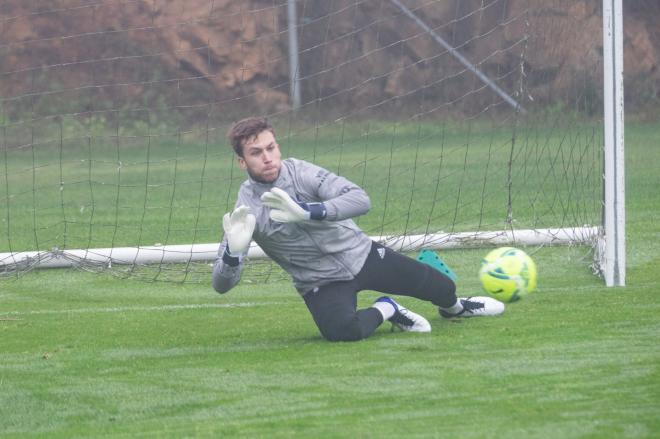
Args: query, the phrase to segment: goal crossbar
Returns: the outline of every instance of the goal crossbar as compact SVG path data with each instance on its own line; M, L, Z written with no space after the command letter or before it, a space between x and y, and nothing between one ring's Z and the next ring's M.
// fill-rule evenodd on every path
M125 265L168 264L213 261L217 256L219 243L126 247L85 249L34 251L0 253L0 272L12 271L16 269L37 268L65 268L85 264L102 266ZM600 228L592 226L569 228L549 228L541 229L438 233L400 236L390 235L372 236L371 239L398 251L409 252L427 248L434 250L468 248L480 246L527 245L572 245L593 244L600 234ZM262 259L268 257L257 244L252 242L247 257L253 259Z

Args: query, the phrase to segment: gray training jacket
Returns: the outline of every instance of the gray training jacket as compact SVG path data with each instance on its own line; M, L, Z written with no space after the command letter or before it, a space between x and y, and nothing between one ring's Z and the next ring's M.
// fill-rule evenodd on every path
M256 226L252 238L268 256L289 273L298 292L303 295L314 288L335 281L352 280L362 268L369 253L372 241L350 218L365 214L370 208L370 201L366 192L355 184L344 178L313 164L293 158L282 161L280 174L273 184L260 183L250 178L240 186L236 206L247 205L256 218ZM299 202L324 202L327 212L325 220L310 220L297 223L281 223L271 220L269 216L270 209L262 204L260 196L274 187L278 187ZM213 287L218 293L225 293L239 282L243 266L243 256L237 266L230 266L222 259L227 243L226 236L221 242L212 275Z

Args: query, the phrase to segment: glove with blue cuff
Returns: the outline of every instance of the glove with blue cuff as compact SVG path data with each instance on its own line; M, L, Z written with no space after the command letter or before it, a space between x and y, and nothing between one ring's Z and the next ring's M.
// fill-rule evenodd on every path
M241 205L231 213L226 213L223 218L223 227L227 240L227 244L222 260L232 266L238 265L240 256L247 254L255 227L256 219L254 215L250 213L249 207Z
M323 220L327 214L326 206L321 202L306 203L294 201L285 191L279 188L273 188L271 191L264 193L261 197L263 204L271 209L270 214L270 218L274 221L283 223L298 222L309 220Z

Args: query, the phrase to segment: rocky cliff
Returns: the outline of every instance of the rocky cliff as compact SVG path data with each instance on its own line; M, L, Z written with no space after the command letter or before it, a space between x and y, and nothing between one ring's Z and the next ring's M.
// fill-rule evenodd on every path
M1 22L0 85L6 115L30 113L36 116L60 112L79 113L127 107L149 109L170 108L193 109L210 103L229 112L256 111L263 113L287 110L289 106L288 43L286 1L230 0L37 1L7 0L0 5ZM388 1L310 0L297 2L302 100L311 109L320 102L339 111L356 108L389 109L408 104L427 112L457 102L461 111L474 112L494 102L494 93L414 21ZM474 0L431 2L427 0L405 0L405 5L440 37L524 105L573 105L578 97L584 110L597 112L601 104L602 66L602 13L600 0ZM655 0L625 2L625 69L628 112L653 112L660 99L660 25L660 4Z

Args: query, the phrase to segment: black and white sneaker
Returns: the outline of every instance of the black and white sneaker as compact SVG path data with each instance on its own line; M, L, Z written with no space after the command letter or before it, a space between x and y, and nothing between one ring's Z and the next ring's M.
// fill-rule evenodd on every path
M390 297L385 296L378 299L376 302L386 302L390 304L394 307L395 311L394 315L388 319L392 324L393 326L397 327L403 331L410 332L431 332L431 325L425 318L420 315L413 312L399 304Z
M505 307L503 303L495 299L488 297L470 297L466 298L458 298L464 309L456 313L451 313L443 309L439 309L440 315L445 318L467 317L484 316L493 316L503 314Z

